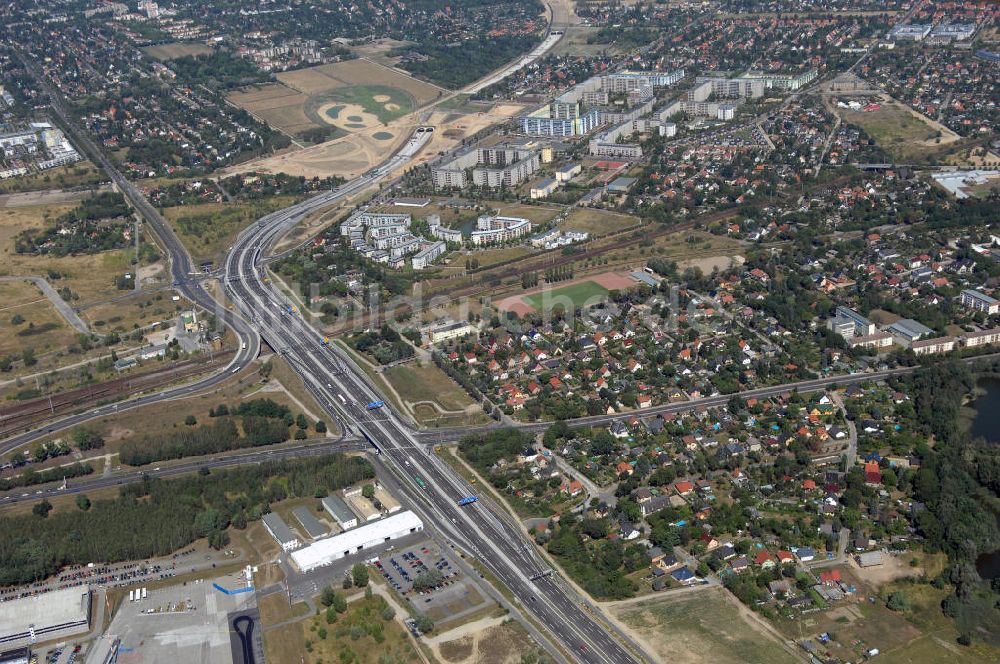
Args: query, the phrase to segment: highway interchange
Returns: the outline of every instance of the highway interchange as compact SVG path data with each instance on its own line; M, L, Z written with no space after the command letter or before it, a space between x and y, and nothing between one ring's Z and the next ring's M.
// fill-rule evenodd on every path
M239 234L225 259L221 275L225 293L236 309L232 311L207 292L193 269L189 255L164 218L75 125L60 100L33 63L22 57L24 64L51 98L53 109L73 138L103 169L149 225L170 257L174 289L197 305L217 315L235 334L240 348L226 369L202 380L65 418L44 428L19 434L0 443L2 454L55 431L64 430L89 420L206 390L240 372L259 355L262 339L283 356L302 378L307 390L339 425L342 438L186 463L134 474L78 480L58 489L0 498L0 504L111 486L146 476L166 476L210 468L374 447L373 462L380 474L403 496L434 536L467 552L514 597L522 612L561 646L561 651L546 643L556 659L589 662L633 662L653 659L618 630L594 617L600 614L560 579L540 556L520 526L486 499L465 507L457 506L458 499L475 493L470 485L432 452L433 444L456 436L418 431L387 406L369 411L365 404L382 399L359 367L334 344L324 343L322 335L297 314L281 292L265 279L265 255L282 236L312 214L365 191L409 163L431 138L433 128L421 127L384 164L335 189L262 218ZM748 391L739 396L765 397L796 389L803 392L902 374L912 369L900 368L871 373L831 377ZM643 410L643 416L725 405L732 395L720 395ZM581 425L605 424L615 416L594 416L572 422ZM545 423L523 425L528 432L544 431Z

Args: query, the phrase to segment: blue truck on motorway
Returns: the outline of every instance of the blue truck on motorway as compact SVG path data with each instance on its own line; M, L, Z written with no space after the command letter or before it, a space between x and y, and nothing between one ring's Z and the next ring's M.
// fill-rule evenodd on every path
M385 404L384 400L379 400L368 403L366 407L368 410L372 410L380 408Z
M477 496L468 496L458 501L458 506L465 506L473 503L477 501Z

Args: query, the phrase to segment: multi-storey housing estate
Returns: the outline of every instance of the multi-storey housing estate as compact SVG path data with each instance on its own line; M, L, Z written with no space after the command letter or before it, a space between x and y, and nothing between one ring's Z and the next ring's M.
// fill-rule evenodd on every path
M1000 312L1000 301L977 290L969 289L964 289L959 296L960 303L964 306L971 309L991 315Z
M528 219L513 217L483 215L477 219L477 230L470 233L470 239L475 246L499 243L525 236L530 233L531 223Z
M432 169L432 180L436 189L463 188L469 184L469 170L473 185L492 188L515 187L524 182L541 167L541 157L537 151L509 145L474 148L460 154L453 159Z

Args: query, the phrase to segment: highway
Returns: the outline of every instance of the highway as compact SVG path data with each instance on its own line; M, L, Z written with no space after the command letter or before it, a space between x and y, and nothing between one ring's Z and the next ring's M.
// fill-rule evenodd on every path
M460 509L457 500L475 491L418 441L411 427L386 406L369 410L366 405L383 399L372 390L360 369L333 344L324 344L321 334L306 323L275 287L265 281L260 261L268 248L309 213L372 185L409 160L423 145L430 134L418 132L384 165L328 193L265 217L239 235L224 264L224 281L227 295L266 341L281 354L300 375L321 406L342 421L347 421L376 447L376 464L397 476L402 494L424 521L480 562L578 662L632 662L638 659L582 608L583 600L566 590L539 556L520 527L481 502Z
M485 500L460 508L457 501L475 490L429 450L442 438L440 432L418 432L387 406L369 409L366 404L382 400L359 367L335 345L322 343L322 335L297 314L281 292L266 280L263 260L269 249L287 232L311 214L364 191L408 163L425 146L433 130L422 126L382 165L337 188L261 218L238 235L222 267L224 290L241 315L228 311L203 288L186 251L164 218L72 122L60 99L31 61L19 53L23 63L51 98L55 112L79 146L97 162L148 223L171 258L171 271L175 288L194 303L216 314L236 334L240 349L227 369L204 380L66 418L44 429L23 434L0 443L2 453L52 431L64 429L90 419L202 391L239 372L258 355L262 339L283 356L303 380L307 390L349 436L336 443L303 445L183 463L163 469L73 482L72 486L37 494L5 497L10 502L107 487L148 476L165 476L274 459L320 455L341 449L357 449L363 439L375 447L374 463L383 475L391 474L401 496L431 529L467 552L516 598L525 612L563 647L573 661L606 664L654 660L616 629L596 620L587 602L567 587L539 555L519 524ZM913 370L902 368L873 373L831 377L747 391L739 396L767 397L794 389L802 392L892 376ZM643 416L725 405L732 395L718 395L696 400L669 404L636 412ZM581 418L571 424L588 425L604 424L622 415ZM545 430L547 423L523 425L522 429L531 432ZM458 431L462 435L500 425ZM552 654L562 661L566 657L557 651Z
M28 72L34 77L40 88L49 97L51 107L78 148L106 172L114 185L128 200L133 207L149 225L162 248L169 254L174 289L196 305L216 315L236 336L237 350L233 359L224 369L206 378L155 394L123 401L113 406L65 418L44 428L7 439L0 445L0 454L30 442L40 435L66 429L110 412L121 412L134 409L157 401L182 397L213 387L242 370L256 358L260 351L260 338L245 321L223 307L204 289L192 267L191 258L169 224L132 183L128 181L86 134L78 128L65 106L61 97L48 81L34 60L19 49L14 50Z

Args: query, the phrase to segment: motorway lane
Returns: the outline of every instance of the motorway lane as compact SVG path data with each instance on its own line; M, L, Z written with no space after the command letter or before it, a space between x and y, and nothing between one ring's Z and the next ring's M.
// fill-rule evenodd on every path
M531 579L548 571L522 533L499 518L482 504L458 509L457 500L473 490L446 467L423 458L428 452L412 436L409 429L387 408L369 412L362 405L379 399L337 347L321 345L319 333L286 309L281 294L260 282L257 264L263 247L274 238L274 230L257 226L258 232L241 237L226 263L226 285L244 313L253 317L262 335L289 360L296 369L323 395L319 401L329 410L343 412L355 421L355 426L380 447L383 461L404 475L419 475L428 486L420 492L412 488L413 477L406 477L413 495L410 502L422 517L471 552L521 601L523 605L582 662L632 662L635 658L616 641L550 578ZM284 216L276 220L279 226L296 221ZM325 384L315 382L315 376L324 376Z

